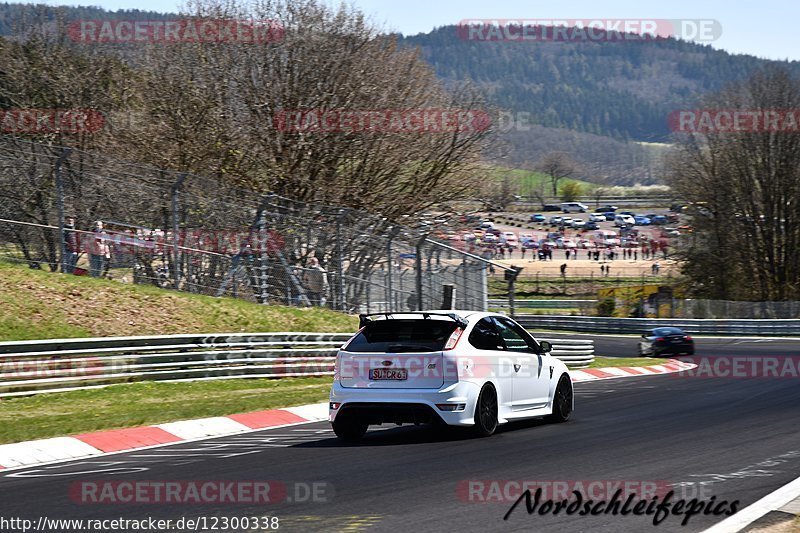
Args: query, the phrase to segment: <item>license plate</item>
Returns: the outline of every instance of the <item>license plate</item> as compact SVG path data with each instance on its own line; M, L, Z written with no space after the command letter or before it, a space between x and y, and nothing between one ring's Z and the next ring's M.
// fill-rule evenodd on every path
M370 369L370 380L408 380L408 369L395 369L379 368L379 369Z

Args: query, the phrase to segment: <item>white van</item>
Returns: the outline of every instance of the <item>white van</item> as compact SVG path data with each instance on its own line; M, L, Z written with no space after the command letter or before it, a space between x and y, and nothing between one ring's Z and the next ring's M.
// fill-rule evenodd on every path
M619 241L617 233L613 231L609 230L599 230L594 233L593 239L595 243L599 246L615 246L619 245Z
M588 206L579 202L565 202L561 204L561 208L564 213L569 213L578 212L583 213L588 210Z
M635 220L632 216L628 215L616 215L614 221L614 225L617 227L622 227L631 226L631 227L635 225Z

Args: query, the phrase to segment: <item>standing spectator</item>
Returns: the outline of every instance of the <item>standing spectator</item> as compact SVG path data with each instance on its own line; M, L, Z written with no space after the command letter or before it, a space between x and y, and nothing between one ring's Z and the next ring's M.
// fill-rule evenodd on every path
M634 249L633 252L634 260L638 260L638 249Z
M568 260L570 259L570 255L571 253L570 249L566 249L565 252L566 260Z
M325 305L325 296L328 290L328 284L327 273L321 265L316 257L311 257L308 262L308 268L304 271L302 281L308 297L312 305Z
M561 277L565 277L566 273L567 265L568 264L564 263L560 266Z
M658 261L656 261L653 266L653 274L655 275L659 275L660 271L660 265Z
M525 257L526 249L524 245L522 246L521 247L521 257L524 261Z
M104 230L103 222L98 220L94 224L89 244L89 251L90 273L92 277L99 278L107 271L107 264L110 260L110 247L108 243L108 235Z
M606 268L604 264L601 264L600 271L601 269L601 276L604 275L605 271Z
M610 273L610 265L606 265L606 268L605 273L606 277L608 277Z
M75 216L67 216L65 222L64 231L63 235L66 253L64 263L64 272L70 274L74 273L77 262L79 250L79 241L75 226Z

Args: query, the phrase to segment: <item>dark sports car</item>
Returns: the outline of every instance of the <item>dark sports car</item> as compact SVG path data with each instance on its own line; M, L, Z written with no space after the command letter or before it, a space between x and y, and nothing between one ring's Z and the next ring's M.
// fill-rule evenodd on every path
M639 341L639 354L642 356L659 356L666 353L673 354L681 354L694 355L694 342L691 336L687 334L681 329L673 327L659 327L645 332L641 337Z

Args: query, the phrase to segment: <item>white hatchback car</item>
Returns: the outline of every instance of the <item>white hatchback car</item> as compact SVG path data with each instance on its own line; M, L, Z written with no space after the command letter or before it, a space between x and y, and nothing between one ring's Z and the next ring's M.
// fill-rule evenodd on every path
M574 407L572 382L566 364L549 354L551 347L547 341L539 342L512 319L500 314L468 311L431 311L425 312L360 315L361 330L338 351L329 408L329 419L337 436L345 440L359 440L370 426L383 423L440 424L472 428L478 436L492 435L498 425L514 420L544 417L556 422L567 421Z

